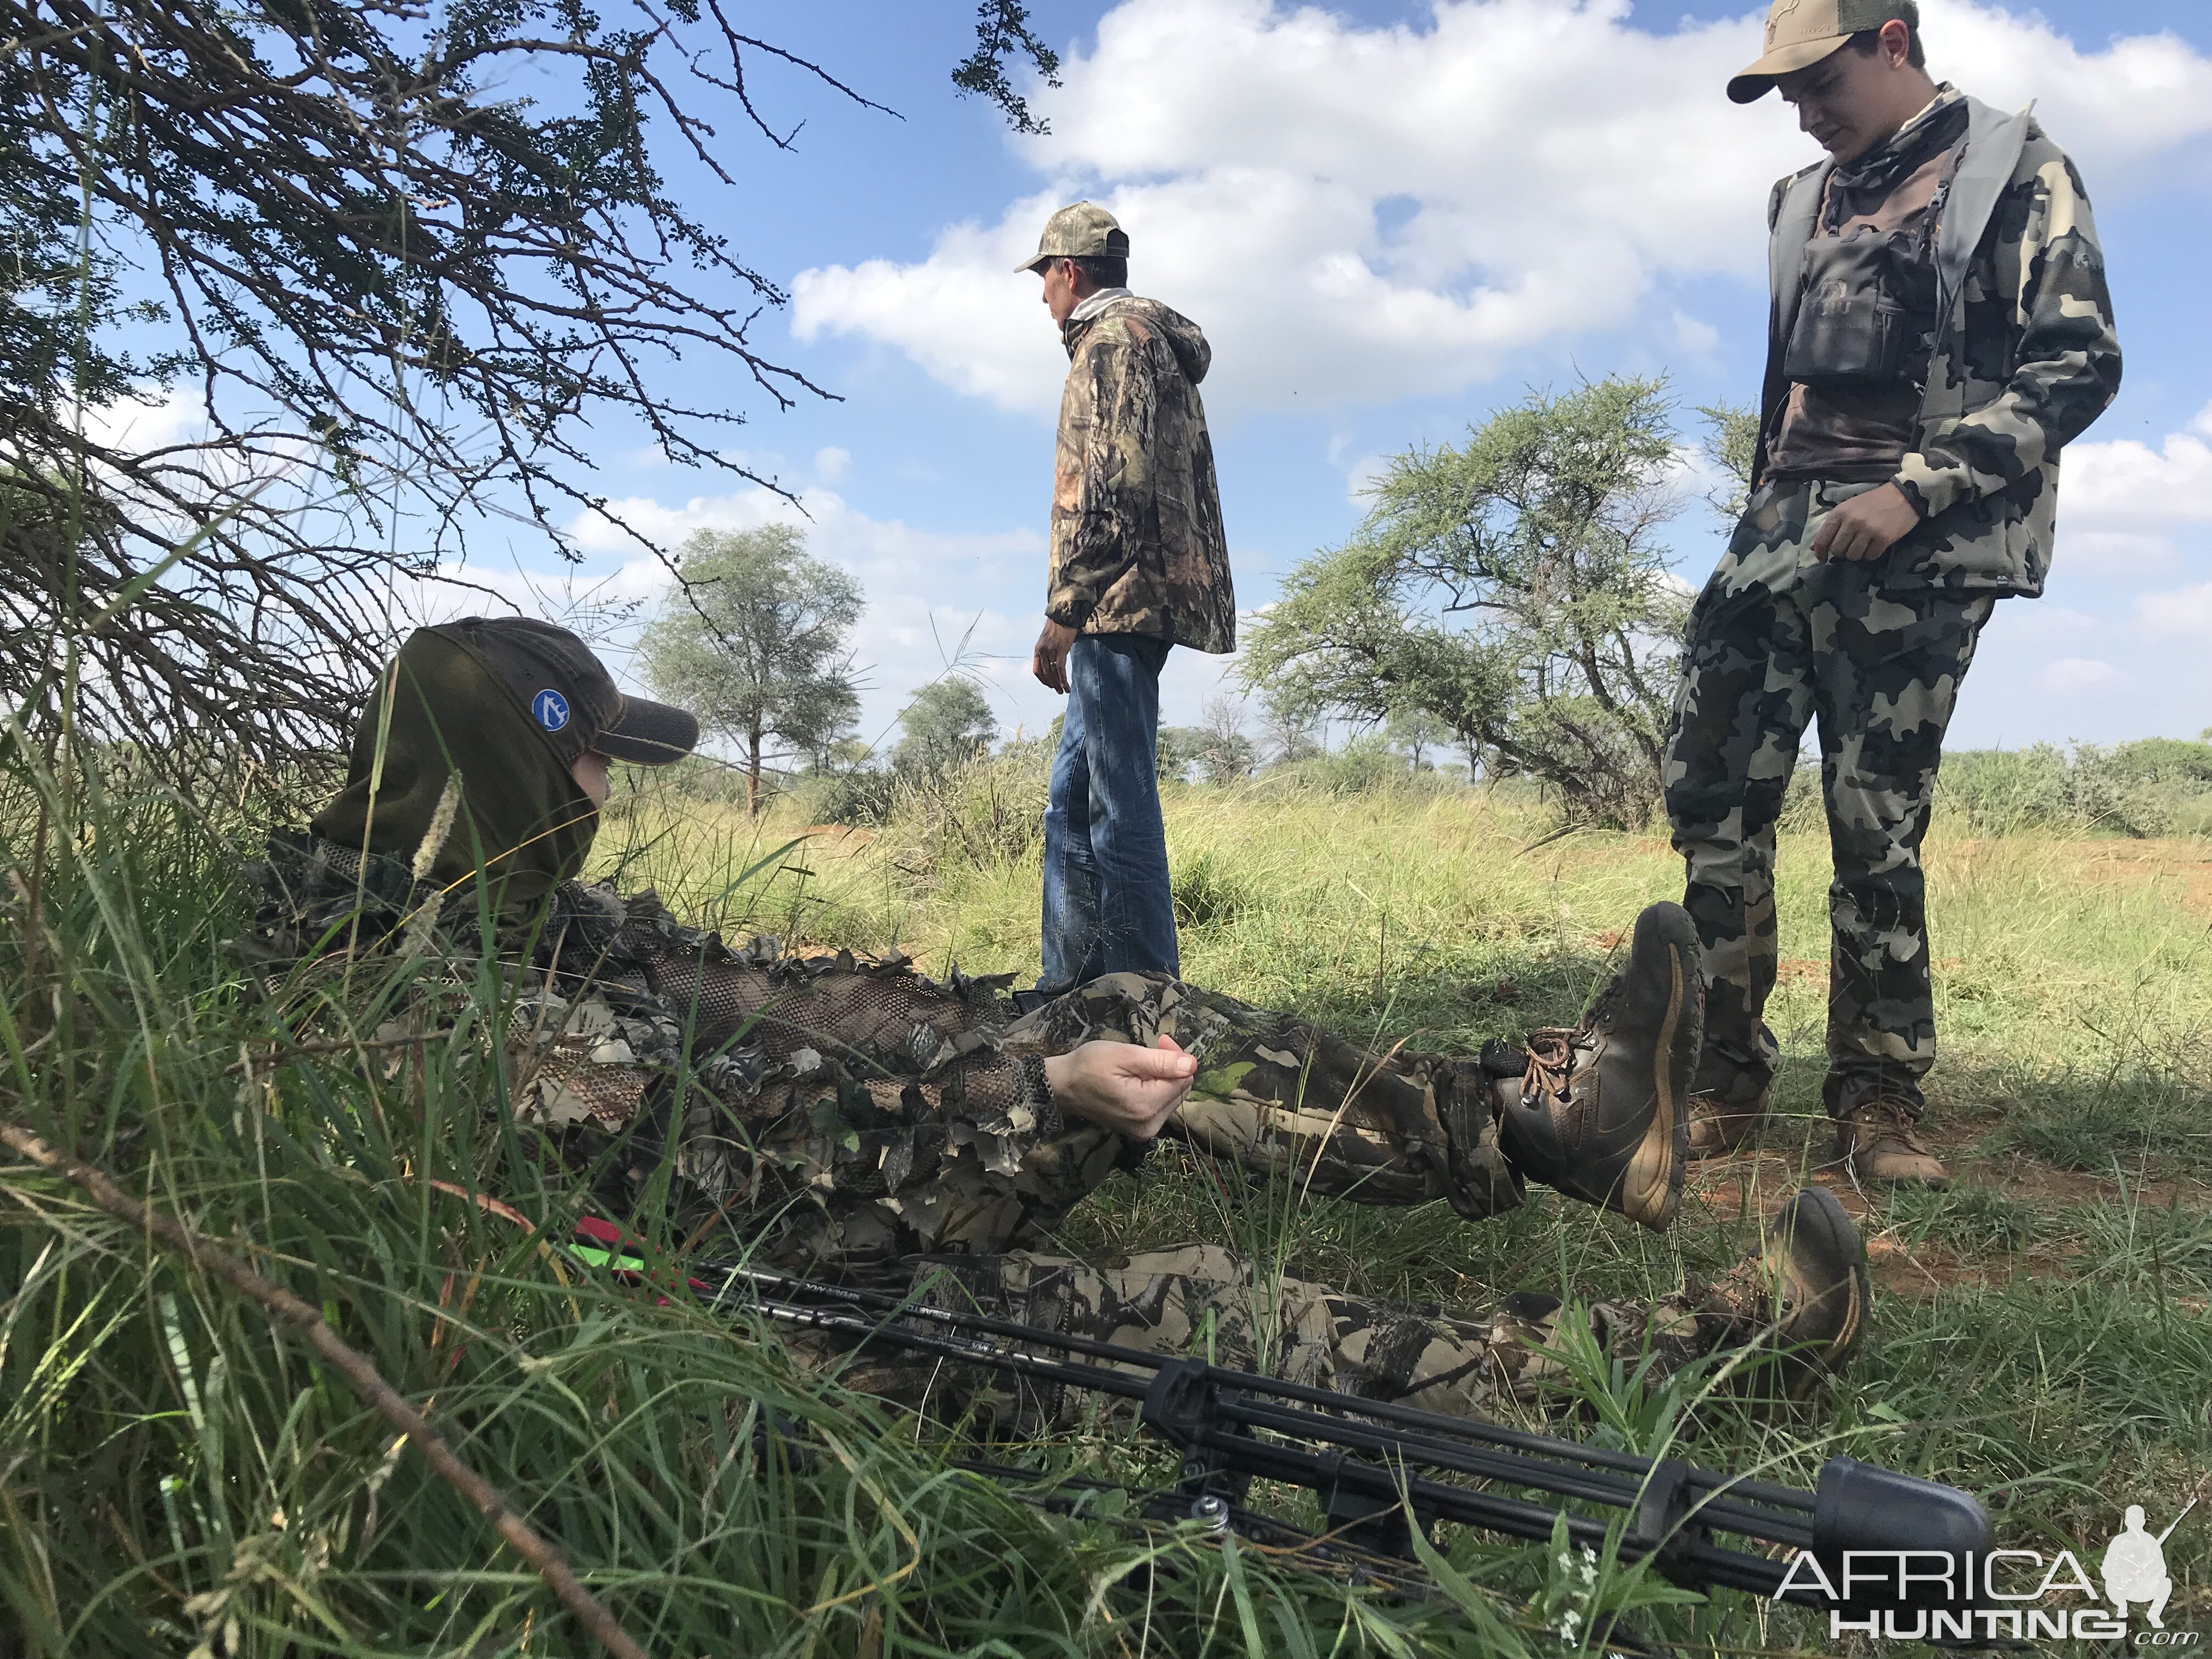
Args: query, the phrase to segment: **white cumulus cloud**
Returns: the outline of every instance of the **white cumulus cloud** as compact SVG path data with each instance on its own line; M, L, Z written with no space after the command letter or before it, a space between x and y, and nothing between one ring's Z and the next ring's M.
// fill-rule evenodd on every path
M872 742L888 727L912 690L957 664L982 684L1008 730L1020 723L1039 731L1050 720L1050 695L1027 680L1027 665L1040 605L1044 538L1033 528L960 534L920 530L897 520L872 519L828 489L804 490L796 502L752 486L726 494L694 496L673 506L646 495L611 501L605 512L583 514L566 527L570 544L585 555L617 553L635 546L620 526L626 526L659 545L677 550L696 530L744 531L777 522L801 529L809 553L843 567L859 579L869 603L852 642L865 671L861 732ZM641 599L640 615L649 615L667 589L671 578L656 559L626 562L617 579L625 596ZM609 638L605 644L609 657L626 657L627 638ZM816 457L817 471L843 471Z
M2112 685L2124 678L2120 671L2110 663L2096 659L2063 658L2048 664L2041 678L2045 689L2057 694L2088 690Z
M2079 442L2065 451L2063 501L2067 510L2106 525L2184 522L2212 523L2212 404L2209 404L2182 430L2169 434L2157 450L2136 439Z
M2200 648L2207 640L2212 640L2212 582L2206 582L2178 591L2142 596L2135 602L2136 623L2147 634L2193 641Z
M915 530L901 521L872 519L852 507L837 493L820 489L801 492L795 501L756 486L727 494L695 496L675 507L646 495L609 501L605 511L583 514L567 528L568 538L586 553L614 551L634 546L624 525L659 545L674 548L697 529L740 531L773 523L790 524L805 531L809 552L860 571L955 568L979 573L986 588L1000 577L1018 577L1034 585L1043 562L1043 538L1036 530L1020 529L998 532L950 533Z
M1739 109L1719 94L1726 76L1758 53L1760 14L1654 30L1632 21L1629 0L1438 0L1423 24L1371 27L1322 9L1266 0L1124 0L1101 20L1094 46L1064 60L1065 89L1046 99L1054 133L1023 149L1041 184L997 216L945 228L927 259L816 268L795 278L793 322L801 337L848 333L896 347L944 383L1005 407L1048 414L1057 399L1061 357L1031 276L1013 272L1053 207L1085 195L1113 210L1132 235L1137 286L1199 319L1217 346L1207 400L1217 410L1309 408L1456 390L1545 342L1627 320L1656 283L1718 272L1759 281L1766 185L1817 155L1777 99ZM1955 64L1967 88L2005 107L2039 98L2039 114L2101 190L2212 134L2212 61L2171 34L2124 38L2086 52L2034 15L1959 0L1928 0L1926 25L1937 70ZM1681 314L1672 326L1685 349L1706 349L1710 326Z
M2201 544L2212 521L2212 404L2208 404L2184 429L2168 434L2157 448L2135 439L2079 442L2069 447L2063 456L2059 547L2061 556L2116 575L2155 572L2176 561L2176 536Z

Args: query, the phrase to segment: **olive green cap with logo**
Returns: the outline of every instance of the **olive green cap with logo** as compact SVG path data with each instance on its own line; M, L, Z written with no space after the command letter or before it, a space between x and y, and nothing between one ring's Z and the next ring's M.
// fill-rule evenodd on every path
M410 862L431 842L429 878L448 890L480 874L492 878L503 911L528 906L581 869L599 824L598 809L572 774L576 757L588 750L639 765L667 765L690 752L701 732L689 712L622 693L594 653L574 633L535 619L471 617L414 630L386 666L355 732L345 788L311 820L313 833L339 846ZM458 817L446 799L450 778L462 783Z
M1750 103L1765 95L1782 76L1808 68L1832 54L1855 33L1880 28L1904 9L1895 0L1773 0L1766 21L1764 55L1728 82L1728 96L1736 103Z
M1065 258L1128 258L1130 240L1110 213L1085 200L1060 209L1047 222L1036 253L1015 268L1018 271L1034 271L1051 259Z

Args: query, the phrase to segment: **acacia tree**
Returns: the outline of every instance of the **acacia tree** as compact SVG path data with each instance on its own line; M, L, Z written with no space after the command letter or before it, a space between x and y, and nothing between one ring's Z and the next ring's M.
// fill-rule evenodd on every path
M0 0L0 693L38 718L160 741L196 729L282 758L341 729L389 626L374 597L398 573L434 574L481 514L519 515L551 535L556 516L603 504L592 487L592 451L610 422L635 421L672 460L752 476L727 456L726 387L781 405L822 389L755 349L753 319L786 297L728 239L725 204L664 182L672 159L732 185L729 131L787 146L755 99L767 67L876 109L824 70L738 28L724 0ZM1006 69L1025 58L1051 82L1055 59L1030 33L1022 0L986 0L957 84L1038 131ZM183 398L185 429L134 438L134 399ZM689 407L653 389L656 367L678 358L715 398ZM67 695L51 671L58 634L76 641L84 665Z
M1314 758L1325 752L1321 738L1322 721L1329 708L1298 693L1273 692L1264 700L1261 750L1267 765L1285 765Z
M1662 381L1610 378L1556 397L1540 392L1491 416L1462 447L1417 449L1395 458L1373 488L1370 514L1349 542L1300 563L1252 632L1241 669L1248 684L1266 688L1270 708L1291 717L1337 714L1366 724L1417 711L1434 716L1492 773L1529 775L1556 788L1575 818L1609 825L1640 826L1654 806L1685 606L1667 574L1656 531L1675 511L1674 433Z
M1699 448L1706 463L1718 476L1719 486L1706 492L1705 499L1726 532L1733 530L1746 507L1751 488L1751 476L1755 465L1760 422L1756 408L1722 403L1698 408L1706 429Z
M1225 784L1249 777L1259 760L1257 746L1244 729L1245 709L1242 701L1218 690L1203 705L1194 759L1203 775L1212 783Z
M1395 750L1404 755L1411 769L1417 772L1433 768L1429 757L1430 751L1447 745L1455 735L1439 719L1426 708L1411 708L1395 711L1384 722L1384 735Z
M940 774L974 757L997 739L998 721L981 689L967 678L955 673L933 682L918 691L899 718L902 735L891 757L896 769L915 775Z
M684 580L641 637L647 678L656 690L696 712L704 730L737 743L744 757L749 813L760 811L763 769L771 758L823 757L851 731L860 705L848 638L865 606L859 584L846 572L806 554L799 531L775 524L740 533L698 531L686 542L678 566Z

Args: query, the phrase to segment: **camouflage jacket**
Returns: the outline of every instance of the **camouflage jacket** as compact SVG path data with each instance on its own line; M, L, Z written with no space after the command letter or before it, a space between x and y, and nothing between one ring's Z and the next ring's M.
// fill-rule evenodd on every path
M2071 161L2026 112L2009 116L1970 98L1967 137L1945 202L1936 241L1938 309L1934 351L1920 408L1918 443L1893 479L1924 520L1887 556L1885 587L2040 594L2051 560L2061 449L2109 405L2119 386L2121 362L2102 257L2084 186ZM1832 162L1823 162L1777 183L1770 201L1771 302L1769 354L1762 399L1763 430L1768 432L1790 389L1780 364L1802 300L1806 258ZM1766 465L1763 438L1753 477Z
M1036 1045L1008 1045L1003 979L925 979L900 954L795 956L766 937L737 946L678 922L651 891L623 898L609 884L562 884L526 928L495 928L489 950L468 897L445 902L397 861L282 831L249 877L262 897L242 952L260 969L313 974L337 952L382 949L408 982L380 1039L457 1024L488 957L499 968L497 1080L482 1097L505 1101L519 1121L540 1127L571 1170L599 1169L611 1202L629 1201L669 1163L672 1199L689 1224L726 1217L766 1262L795 1271L851 1271L916 1254L1000 1250L1031 1243L1116 1167L1140 1160L1145 1148L1091 1124L1065 1121L1053 1104Z
M1198 386L1210 364L1210 349L1197 326L1158 301L1132 296L1110 301L1098 313L1063 328L1071 362L1058 422L1047 615L1080 632L1144 634L1213 653L1235 649L1235 605L1211 446Z

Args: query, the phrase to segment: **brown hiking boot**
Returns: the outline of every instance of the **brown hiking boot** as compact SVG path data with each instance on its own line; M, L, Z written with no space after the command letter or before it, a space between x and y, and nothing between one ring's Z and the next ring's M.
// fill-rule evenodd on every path
M1693 1160L1733 1152L1764 1122L1771 1103L1771 1080L1710 1056L1699 1067L1691 1103L1687 1157Z
M1503 1077L1497 1086L1500 1146L1519 1173L1658 1231L1668 1226L1679 1205L1686 1158L1689 1088L1701 1044L1703 1000L1696 931L1686 912L1674 903L1646 908L1636 924L1629 959L1576 1029L1539 1030L1529 1036L1519 1078ZM1497 1061L1486 1053L1485 1066L1497 1071Z
M1762 1245L1700 1299L1699 1311L1723 1316L1738 1326L1747 1340L1760 1340L1776 1351L1774 1364L1785 1397L1802 1401L1825 1376L1840 1374L1856 1352L1869 1324L1871 1287L1863 1243L1835 1194L1814 1187L1798 1193L1762 1231Z
M1859 1186L1918 1184L1941 1190L1949 1185L1948 1173L1916 1128L1920 1113L1913 1103L1894 1096L1875 1096L1845 1108L1837 1117L1838 1152L1851 1176Z

